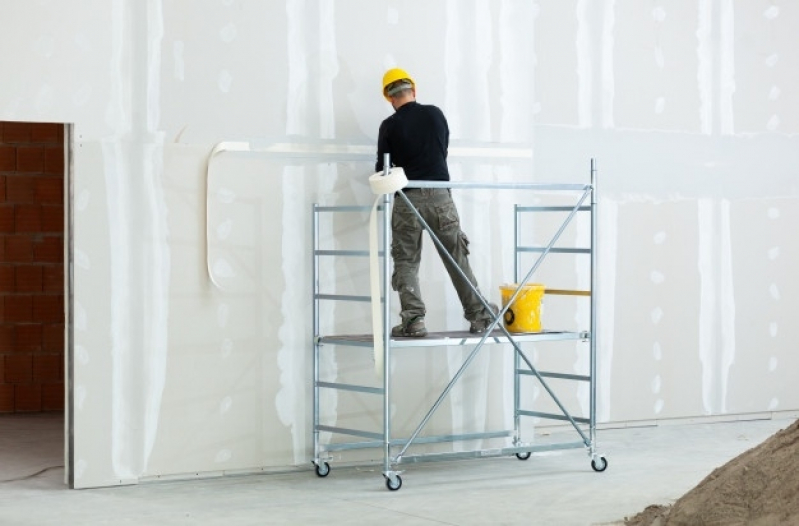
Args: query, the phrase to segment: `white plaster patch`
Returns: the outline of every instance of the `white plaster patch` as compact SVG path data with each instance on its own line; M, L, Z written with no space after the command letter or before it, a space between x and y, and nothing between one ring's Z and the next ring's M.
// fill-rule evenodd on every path
M84 459L80 459L75 463L74 470L74 475L76 479L82 478L85 473L87 467L87 463Z
M663 22L666 18L666 10L661 6L656 6L652 11L652 15L653 19L657 22Z
M769 288L769 292L771 296L774 300L780 300L781 297L779 289L776 284L771 284Z
M766 126L769 131L776 131L779 127L780 123L780 119L777 115L773 115L768 121Z
M76 209L79 211L83 211L87 208L90 201L90 197L91 195L89 190L84 189L80 191L77 197L76 202Z
M769 91L769 95L768 96L770 100L775 101L780 97L781 93L781 92L780 88L776 86L772 86Z
M397 8L389 8L387 12L387 23L391 25L395 25L398 24L399 20L399 13Z
M230 409L232 405L232 399L229 395L221 401L219 410L220 414L224 414L228 412Z
M88 255L82 250L75 248L74 251L74 262L77 267L87 270L91 269L91 263Z
M658 97L655 101L655 105L654 110L656 114L661 114L664 112L665 108L665 98L663 97Z
M228 218L217 226L217 235L218 239L223 240L228 238L232 230L233 223L232 219Z
M235 201L237 196L235 192L227 188L220 188L217 192L217 199L222 203L226 204L230 204Z
M75 301L73 312L74 320L74 325L77 330L84 331L87 329L87 314L85 309L79 301Z
M660 272L656 271L652 271L650 274L650 280L655 284L660 284L664 282L665 278L664 274Z
M657 375L652 379L651 384L651 389L653 394L657 394L660 392L661 388L662 381L660 375Z
M768 257L770 260L774 260L778 258L780 254L780 248L778 247L772 247L772 248L768 250Z
M763 12L763 16L767 19L772 20L778 17L779 15L779 7L775 5L772 5Z
M75 356L77 363L81 365L85 365L89 363L90 357L89 359L89 354L86 348L81 345L77 344L75 346Z
M237 275L234 269L226 259L222 258L218 258L215 262L213 266L213 273L215 277L226 278L232 278Z
M778 363L778 359L776 357L772 356L769 360L768 367L769 372L774 372L777 368Z
M215 463L221 463L228 462L232 457L232 452L228 449L222 449L216 454L215 459Z
M778 63L779 59L779 55L777 53L773 53L767 57L765 61L765 65L768 67L773 67Z
M222 343L220 349L221 355L223 359L228 358L232 353L234 345L233 341L229 338L225 338Z
M227 325L229 317L229 307L227 304L223 304L218 307L217 312L217 322L220 327L224 327Z
M662 47L656 46L654 50L655 62L658 68L663 69L665 66L665 59Z
M173 60L174 64L173 75L175 79L182 81L185 79L185 67L184 54L185 45L183 41L178 40L173 43Z
M654 412L655 414L659 414L661 413L663 409L665 404L663 399L657 399L655 403L654 408Z
M218 76L218 86L220 90L224 93L228 93L230 90L232 85L233 79L232 75L226 70L221 70Z
M74 396L75 404L78 410L82 410L87 396L87 391L85 385L77 385L74 389Z
M36 42L35 46L35 50L37 54L45 58L50 58L53 54L55 46L55 42L52 35L42 35Z
M662 244L665 242L666 238L666 233L662 231L657 233L656 233L654 237L653 238L653 242L656 244Z
M651 311L651 319L654 324L658 324L661 320L663 316L663 310L659 307L657 307Z
M780 210L778 208L774 207L770 207L767 213L769 219L775 219L779 218L780 214Z
M222 0L222 4L226 6L231 6L234 2L236 0Z
M773 411L777 409L779 405L779 401L776 397L771 399L770 404L769 402L768 410Z
M778 324L775 322L771 322L769 325L769 332L771 337L773 338L777 336L778 330Z
M90 100L92 93L92 88L90 84L84 83L75 93L73 97L73 104L76 106L83 106Z
M540 102L535 102L532 106L532 110L534 115L540 114L541 110L542 112L542 107Z
M658 361L662 360L662 350L661 346L658 341L653 344L653 356L654 360Z
M235 24L231 22L225 26L220 30L220 38L224 43L229 43L235 40L237 36L237 28Z

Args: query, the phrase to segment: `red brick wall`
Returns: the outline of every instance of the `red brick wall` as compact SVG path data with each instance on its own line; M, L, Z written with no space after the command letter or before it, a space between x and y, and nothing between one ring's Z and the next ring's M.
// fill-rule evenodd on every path
M0 412L64 411L64 124L0 122Z

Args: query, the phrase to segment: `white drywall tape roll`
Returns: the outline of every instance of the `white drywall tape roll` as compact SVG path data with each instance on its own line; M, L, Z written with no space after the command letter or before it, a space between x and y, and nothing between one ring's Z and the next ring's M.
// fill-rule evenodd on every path
M378 249L377 209L383 195L392 194L406 186L408 181L403 169L399 167L393 167L386 176L382 171L369 176L370 187L376 196L370 215L369 235L370 265L370 283L372 318L373 346L375 371L378 376L382 376L384 364L383 331L389 329L382 326L382 318L380 296L380 273L378 255ZM386 247L384 257L389 257L390 248ZM390 292L386 290L386 295Z

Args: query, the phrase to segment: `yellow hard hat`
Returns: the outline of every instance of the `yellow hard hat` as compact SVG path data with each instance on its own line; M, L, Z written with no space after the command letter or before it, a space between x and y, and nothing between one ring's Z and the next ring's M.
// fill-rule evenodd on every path
M386 88L393 83L400 80L407 80L415 89L415 82L409 74L405 70L398 68L394 68L387 70L383 77L382 87L382 91L385 98L390 101L390 97L386 94Z

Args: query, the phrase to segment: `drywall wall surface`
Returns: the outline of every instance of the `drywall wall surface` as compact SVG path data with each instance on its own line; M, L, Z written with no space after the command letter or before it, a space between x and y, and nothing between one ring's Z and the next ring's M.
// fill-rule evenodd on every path
M792 45L799 9L785 1L706 0L694 2L466 0L427 1L225 0L96 0L67 5L57 1L2 0L1 46L17 51L0 56L0 120L73 122L74 128L72 191L74 222L74 475L76 488L307 466L311 452L311 204L372 204L367 178L374 169L374 144L379 124L392 110L380 94L382 72L399 65L416 77L419 101L442 107L451 128L450 169L454 181L589 182L589 160L596 157L599 170L599 421L604 423L769 413L799 409L799 394L789 380L794 364L788 315L797 309L795 217L799 166L796 52ZM511 352L482 353L430 421L430 432L474 432L512 427ZM500 285L512 279L512 205L527 196L484 191L455 193L480 288L498 302ZM464 358L463 348L433 353L412 350L392 363L398 393L391 407L398 433L411 432ZM431 329L465 328L458 302L431 244L426 245L421 275ZM323 399L319 416L330 425L380 429L381 407L345 393ZM379 385L368 356L326 347L319 368L327 380ZM329 293L366 294L369 270L364 262L338 261L320 267L320 280ZM331 248L365 248L367 213L356 213L321 223L321 241ZM370 331L368 305L322 305L322 332ZM589 365L583 344L530 349L535 363L584 375ZM585 289L586 262L567 258L548 263L533 280ZM589 309L553 298L545 300L545 324L586 328ZM588 410L588 389L566 385L560 390L565 406L579 413ZM564 243L586 243L587 221L581 220L564 234ZM529 385L523 391L548 408L545 392ZM544 222L530 226L530 234L543 234L554 225ZM381 452L367 450L347 458L376 458ZM453 447L497 445L495 439ZM534 203L553 196L529 196Z

